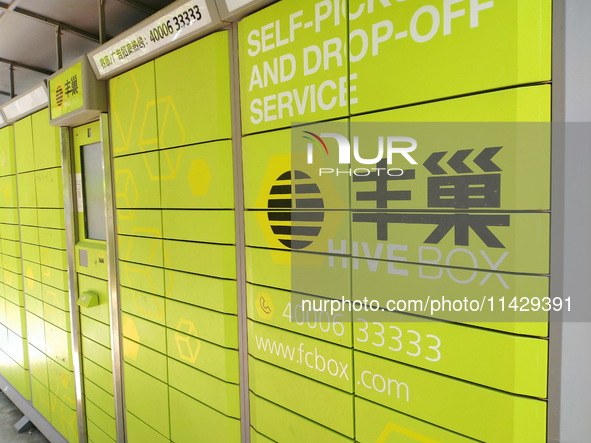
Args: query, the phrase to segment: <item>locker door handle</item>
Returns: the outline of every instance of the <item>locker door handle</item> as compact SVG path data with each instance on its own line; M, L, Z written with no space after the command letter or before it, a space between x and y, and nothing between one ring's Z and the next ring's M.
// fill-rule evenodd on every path
M92 291L84 291L78 299L77 303L78 305L86 308L90 308L99 305L99 296L96 292Z

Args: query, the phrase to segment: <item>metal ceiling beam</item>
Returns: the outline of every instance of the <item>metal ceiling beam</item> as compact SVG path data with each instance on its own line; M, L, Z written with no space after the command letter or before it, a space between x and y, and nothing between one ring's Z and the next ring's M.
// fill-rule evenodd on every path
M79 36L98 43L100 42L99 36L67 24L33 12L19 8L12 10L7 5L0 4L0 12L4 12L22 16L37 20L56 27L60 26L62 30Z
M51 75L55 72L53 71L42 68L29 65L19 62L7 59L0 57L0 63L12 64L15 67L17 67L33 71L38 72L45 75Z
M106 29L106 17L105 6L106 0L97 0L98 6L99 28L99 39L101 45L107 41L106 34L107 36Z
M6 10L11 11L15 9L22 0L13 0L8 6L7 4ZM3 13L7 11L0 11L0 21L2 21L6 16L7 15Z
M136 9L147 13L151 15L157 12L158 10L137 0L118 0L120 3L125 4L132 7Z

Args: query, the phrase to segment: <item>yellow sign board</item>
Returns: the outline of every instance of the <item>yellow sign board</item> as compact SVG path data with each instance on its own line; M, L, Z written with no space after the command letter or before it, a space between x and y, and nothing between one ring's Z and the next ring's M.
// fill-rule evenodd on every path
M82 75L82 63L80 62L67 69L57 76L50 80L49 86L50 92L50 110L52 119L65 115L84 106L83 82Z

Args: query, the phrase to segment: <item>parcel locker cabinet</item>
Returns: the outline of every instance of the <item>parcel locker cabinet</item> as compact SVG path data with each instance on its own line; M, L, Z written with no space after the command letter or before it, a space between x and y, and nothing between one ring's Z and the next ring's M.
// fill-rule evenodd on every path
M18 189L20 230L19 234L21 255L19 260L22 267L22 295L25 308L22 317L26 322L27 341L25 350L29 356L30 377L26 383L30 386L33 406L67 439L77 442L76 399L72 359L67 277L67 258L64 227L62 175L58 129L49 125L48 110L44 109L15 123L15 144L17 167L16 182Z
M75 236L76 240L74 253L75 281L78 297L77 306L79 317L82 383L84 392L85 424L89 441L116 442L116 428L113 371L111 357L111 336L110 303L106 221L105 194L104 149L106 149L101 128L105 120L71 128L73 167L76 199L74 216L77 220Z
M31 398L29 378L29 360L27 346L23 287L22 282L22 268L20 246L20 231L18 221L18 201L16 167L14 145L14 130L11 126L0 130L0 155L3 160L0 175L0 188L3 196L0 202L0 321L0 371L3 377L18 391L27 399Z
M224 429L224 441L239 441L239 418L237 308L231 127L228 36L226 31L216 33L129 71L110 81L118 244L127 430L130 441L210 441L213 434L205 428L217 423L216 429ZM196 419L203 420L204 426L190 426ZM150 393L150 401L146 401L146 388ZM189 414L196 410L200 411L196 417Z
M390 260L383 251L380 262L371 259L380 251L373 226L350 222L350 212L340 221L327 222L327 215L313 227L321 229L313 239L295 235L299 223L280 218L279 198L292 202L283 212L297 214L298 185L314 181L332 218L343 208L369 211L371 202L356 201L357 192L370 191L369 185L348 180L345 205L334 205L341 193L330 188L330 180L294 172L293 146L296 129L251 133L289 126L289 104L286 83L293 79L277 76L286 82L273 82L273 65L290 68L288 45L294 47L299 35L276 48L269 42L257 44L257 34L287 11L300 14L304 25L307 9L286 0L252 15L240 23L241 75L243 138L248 297L251 407L253 434L259 440L301 441L310 425L290 434L277 428L263 415L296 413L313 423L336 432L322 439L354 437L357 441L439 440L446 441L542 441L545 436L548 350L546 319L535 323L482 322L465 325L429 321L413 325L404 315L376 320L356 316L350 330L333 328L340 322L315 322L294 308L289 290L330 297L335 291L356 300L371 293L384 302L393 296L391 288L401 288L402 292L428 294L442 290L442 281L418 277L425 267ZM502 40L505 44L493 61L509 67L517 52L527 50L530 63L463 81L461 63L448 64L442 71L447 82L413 82L417 75L393 82L387 60L399 60L406 52L416 54L410 43L418 35L388 36L392 20L411 19L418 5L397 4L377 17L365 2L349 2L350 55L347 62L351 73L348 103L352 114L365 113L351 120L351 136L360 122L548 122L550 117L550 85L515 87L523 83L541 83L549 79L549 2L523 2L530 15L508 2L496 2L494 11L481 11L480 28L470 29L470 14L453 22L483 39L511 16L516 26L526 26L533 31L520 38ZM502 266L512 295L532 294L542 296L548 293L548 230L550 151L549 134L541 124L536 139L524 152L507 150L497 157L504 170L502 208L524 213L512 215L512 227L536 226L518 237L538 249L529 259L518 261L509 260ZM455 271L450 279L445 266L433 269L446 277L444 291L489 294L497 293L495 273L487 288L477 285L487 272L477 273L478 281L468 289L457 281L471 276L472 270ZM476 50L464 29L455 31L454 40L433 34L433 44L423 43L422 51L437 51L442 56L461 47ZM396 207L411 216L416 209L423 210L422 165L433 152L421 152L416 181L411 183L413 199ZM305 41L310 54L333 36L323 33L339 22L333 9L326 7L327 22L309 25L319 32ZM354 415L354 431L309 403L325 384L335 394L324 393L322 403L328 409L343 408L340 416ZM467 409L473 414L468 422L449 415L447 388L464 392L454 410ZM354 402L349 406L345 381L332 379L326 362L334 360L333 367L356 369L349 375ZM400 243L411 243L407 250L421 246L429 233L418 232L421 225L408 225ZM383 112L369 112L462 94L469 96ZM527 157L535 162L534 188L523 182ZM332 251L346 256L325 256L323 264L307 250L325 252L330 239L333 243ZM478 359L481 369L465 362L465 348L484 353ZM326 347L336 341L354 363ZM419 26L426 27L428 15L442 12L424 8ZM466 149L490 141L481 132ZM367 52L360 57L365 34L381 40L367 43ZM412 61L427 67L431 60L425 54ZM327 110L321 110L302 121L324 118ZM517 246L510 235L503 241L515 253ZM457 133L452 130L445 145L453 144ZM300 267L314 268L304 280ZM488 427L490 414L496 414L496 426ZM422 344L418 355L412 345L418 338ZM328 401L343 388L342 400ZM296 60L297 67L306 69L306 60ZM429 384L429 394L421 395L420 388ZM485 92L503 86L511 89L489 93ZM299 384L303 383L288 394L285 387ZM474 268L474 263L461 262L458 266ZM405 77L406 71L398 68L396 76ZM449 376L459 382L448 387ZM417 263L417 256L401 259ZM324 341L313 345L309 337ZM305 360L308 347L315 351ZM375 9L389 9L383 4L375 5ZM337 148L327 142L329 153ZM512 193L515 188L530 195ZM299 225L313 226L311 219ZM305 388L313 380L321 384ZM421 67L423 76L432 71ZM296 92L305 93L303 84Z

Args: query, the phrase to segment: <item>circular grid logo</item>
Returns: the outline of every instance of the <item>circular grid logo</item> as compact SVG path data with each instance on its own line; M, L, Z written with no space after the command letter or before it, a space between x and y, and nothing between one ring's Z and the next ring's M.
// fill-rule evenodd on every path
M61 107L63 103L64 99L64 93L62 85L58 85L55 92L55 96L56 104Z
M280 243L291 249L303 249L312 244L321 231L324 218L324 201L320 194L320 189L308 174L299 170L285 172L278 177L271 188L268 203L269 210L267 214L271 229Z

